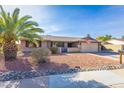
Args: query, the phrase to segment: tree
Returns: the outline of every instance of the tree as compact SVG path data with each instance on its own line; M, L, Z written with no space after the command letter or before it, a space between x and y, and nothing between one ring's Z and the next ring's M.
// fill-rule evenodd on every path
M124 39L124 36L122 36L122 39Z
M42 29L38 27L38 23L34 21L28 20L32 18L31 16L27 15L20 18L19 16L20 10L19 8L16 8L11 15L10 13L5 11L1 5L0 8L0 42L2 43L3 51L5 59L5 61L9 61L10 60L16 59L17 55L18 48L17 50L16 40L17 41L18 41L22 38L26 38L28 40L32 42L36 42L36 38L41 39L40 35L37 33L42 33L43 31Z
M104 42L113 38L112 37L111 35L106 35L104 36L99 36L95 39L102 41L104 41Z

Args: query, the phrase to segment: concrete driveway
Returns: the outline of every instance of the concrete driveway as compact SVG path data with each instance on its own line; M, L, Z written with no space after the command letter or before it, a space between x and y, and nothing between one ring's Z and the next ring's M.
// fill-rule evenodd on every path
M119 63L120 59L120 54L119 53L111 52L101 52L99 53L90 53L91 55L95 55L100 57L107 58L115 60L117 60ZM124 55L122 56L123 58L123 63L124 61Z
M52 88L103 88L116 87L120 87L124 88L124 69L119 69L121 70L117 70L105 71L107 70L101 71L94 71L84 72L80 72L73 74L54 75L48 76L39 77L30 79L26 79L14 81L8 81L2 82L1 80L0 85L0 87L3 88L13 88L11 87L16 88L41 88L45 87Z

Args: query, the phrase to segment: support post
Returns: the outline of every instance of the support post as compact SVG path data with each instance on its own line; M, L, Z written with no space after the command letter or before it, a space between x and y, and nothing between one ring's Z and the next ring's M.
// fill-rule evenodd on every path
M120 52L120 64L122 64L122 54L123 54L121 50Z

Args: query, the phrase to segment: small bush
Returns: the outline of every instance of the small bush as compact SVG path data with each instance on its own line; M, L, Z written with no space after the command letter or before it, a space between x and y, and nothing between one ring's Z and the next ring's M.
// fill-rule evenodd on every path
M43 63L49 62L49 57L51 53L49 49L47 48L38 48L40 49L36 49L31 52L31 55L32 61L38 63L38 64Z
M58 48L57 47L53 47L51 48L50 49L52 54L57 54L58 52Z

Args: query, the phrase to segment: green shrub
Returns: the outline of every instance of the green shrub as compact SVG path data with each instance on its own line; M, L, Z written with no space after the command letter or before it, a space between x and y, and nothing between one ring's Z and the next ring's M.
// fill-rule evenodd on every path
M52 54L57 54L58 52L58 48L57 47L53 47L51 48L50 49Z
M49 49L47 48L38 48L40 49L36 49L31 52L31 57L33 62L35 62L39 64L41 63L45 63L50 61L49 58L49 57L51 53Z

